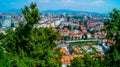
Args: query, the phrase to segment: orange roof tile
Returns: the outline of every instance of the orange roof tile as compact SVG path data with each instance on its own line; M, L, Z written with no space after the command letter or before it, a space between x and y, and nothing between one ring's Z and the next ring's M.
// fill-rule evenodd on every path
M107 42L111 43L113 46L115 43L115 41L111 40L107 40Z
M63 30L68 31L68 28L64 28Z
M86 32L88 31L84 29L83 31L82 29L82 32Z
M85 28L83 31L82 29L82 34L89 34L89 33Z
M74 59L76 57L81 57L81 58L85 56L83 55L74 55L70 56L63 56L61 59L62 64L70 64L70 61Z
M108 42L112 44L113 46L115 43L115 41L106 39L104 39L103 42Z
M68 54L67 50L65 48L61 48L60 51L61 52L67 54Z

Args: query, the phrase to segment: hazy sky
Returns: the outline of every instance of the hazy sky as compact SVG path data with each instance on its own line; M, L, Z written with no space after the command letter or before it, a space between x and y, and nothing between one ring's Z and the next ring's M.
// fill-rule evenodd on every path
M3 11L9 9L18 8L16 9L22 8L25 6L23 5L28 5L32 2L36 2L40 11L43 10L52 9L50 10L64 9L68 9L82 11L87 11L98 12L105 13L109 12L114 8L120 9L120 0L0 0L0 10Z

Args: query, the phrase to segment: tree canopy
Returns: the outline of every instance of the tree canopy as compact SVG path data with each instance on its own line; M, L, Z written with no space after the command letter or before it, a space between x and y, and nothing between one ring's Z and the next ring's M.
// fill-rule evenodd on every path
M3 41L2 46L3 47L5 48L6 53L2 52L2 51L1 47L0 53L2 57L0 57L0 64L1 64L0 66L7 67L7 66L10 67L59 67L61 63L58 60L55 54L55 50L54 49L56 45L55 45L53 41L60 38L59 34L55 31L49 28L34 28L34 24L38 22L40 19L40 17L38 9L36 3L31 3L30 7L26 6L22 9L22 12L27 22L26 26L25 24L24 26L21 22L20 26L15 29L15 31L14 32L12 28L10 28L6 31L6 35L4 35L5 37Z

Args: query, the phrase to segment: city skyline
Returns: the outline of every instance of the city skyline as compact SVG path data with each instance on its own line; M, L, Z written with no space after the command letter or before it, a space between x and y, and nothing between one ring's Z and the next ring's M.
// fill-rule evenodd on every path
M113 0L115 1L111 0L5 0L1 2L0 7L1 11L0 9L1 13L3 11L5 11L9 9L19 9L24 7L24 5L28 5L32 2L36 2L40 11L47 10L53 10L66 9L80 11L86 11L95 12L106 13L111 12L113 8L120 9L119 4L120 1L118 0Z

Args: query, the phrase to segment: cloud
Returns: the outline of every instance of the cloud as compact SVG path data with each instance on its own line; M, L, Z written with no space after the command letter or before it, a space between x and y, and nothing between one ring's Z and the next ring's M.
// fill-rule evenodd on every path
M96 0L92 2L91 1L91 5L97 6L101 6L105 3L104 0Z

